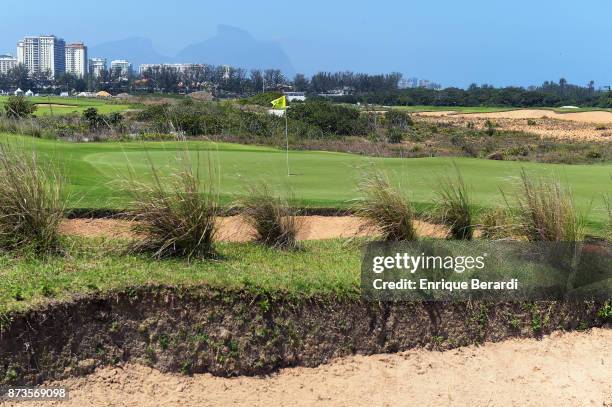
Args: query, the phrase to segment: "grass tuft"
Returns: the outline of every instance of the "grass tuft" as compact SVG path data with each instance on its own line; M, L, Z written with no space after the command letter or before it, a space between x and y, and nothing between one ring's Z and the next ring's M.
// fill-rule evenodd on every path
M365 222L364 227L370 229L377 229L381 232L383 241L412 241L418 239L414 223L415 214L410 202L395 188L391 186L387 178L382 173L375 173L366 177L359 186L359 190L363 197L355 202L354 209L356 215L364 219Z
M5 144L0 144L0 248L11 251L25 250L44 255L59 251L60 246L59 227L65 213L67 198L63 191L63 179L55 168L49 164L43 163L35 152L17 149Z
M448 237L459 240L472 240L475 228L474 223L474 210L470 200L468 190L461 174L457 166L455 164L455 177L446 177L440 180L439 187L437 193L437 201L435 205L437 216L442 222L450 228Z
M214 183L209 159L209 178L205 184L201 176L199 163L192 163L188 150L186 149L177 155L178 168L168 177L164 178L149 156L150 169L152 178L151 182L138 181L131 170L128 185L132 200L132 215L134 222L133 231L144 237L133 246L136 251L152 252L155 257L160 258L168 257L205 258L214 256L214 238L217 231L215 220L219 212L218 197Z
M573 197L570 191L562 186L558 180L539 180L533 181L523 169L521 176L521 184L517 199L517 209L515 213L518 231L530 241L563 241L570 242L581 241L584 237L584 230L585 226L583 216L576 210Z
M300 227L300 223L296 216L296 210L289 205L286 200L274 195L268 186L262 182L251 186L247 188L247 195L237 201L237 205L241 207L242 215L245 221L254 231L256 241L269 246L284 249L293 249L297 247L297 234Z

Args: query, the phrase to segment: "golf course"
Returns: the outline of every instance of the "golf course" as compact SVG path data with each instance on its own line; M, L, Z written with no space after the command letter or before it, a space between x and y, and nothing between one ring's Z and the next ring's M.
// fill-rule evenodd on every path
M365 173L382 170L402 190L417 207L430 203L435 195L435 190L441 179L454 173L452 165L456 164L472 193L474 204L481 207L493 207L504 203L504 194L511 201L522 168L536 177L557 178L571 189L578 206L585 214L593 227L597 228L606 217L601 207L601 195L612 191L612 164L566 165L476 159L459 157L439 157L412 159L367 157L344 153L313 151L289 151L289 162L291 175L287 177L286 156L285 151L269 147L200 141L178 142L133 142L75 143L45 140L5 134L0 137L1 142L33 150L50 159L64 172L71 197L70 204L72 208L105 209L125 209L129 198L120 184L128 178L130 168L134 175L145 180L150 177L152 161L161 174L172 172L178 156L187 148L194 165L199 165L203 173L213 168L221 199L226 203L255 181L266 181L279 192L293 197L297 205L305 207L347 208L358 195L357 186ZM209 176L202 176L202 182L207 182Z
M36 96L28 98L37 108L34 114L35 116L80 114L88 108L95 108L101 113L107 114L115 112L121 112L131 107L127 104L117 103L102 99L86 98L76 98ZM8 99L8 96L0 96L0 111Z

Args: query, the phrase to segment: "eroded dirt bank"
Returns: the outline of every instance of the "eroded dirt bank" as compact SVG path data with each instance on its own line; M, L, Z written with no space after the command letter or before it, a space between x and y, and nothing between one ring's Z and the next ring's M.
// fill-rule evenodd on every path
M396 354L345 357L315 368L286 368L271 376L222 378L207 374L190 376L162 373L149 367L133 364L98 369L94 374L46 384L69 387L70 402L56 404L63 406L209 406L244 405L253 406L533 406L612 406L612 329L594 329L586 332L554 333L541 339L512 339L504 342L465 347L443 352L435 352L419 349ZM42 401L41 407L53 405Z
M39 383L47 379L68 377L92 372L97 366L134 362L154 367L163 372L210 373L219 376L254 375L271 373L281 368L296 366L313 367L336 358L357 354L393 353L418 347L449 349L487 341L495 342L511 337L534 337L562 329L586 328L603 324L596 315L601 303L557 303L553 302L488 304L484 303L369 303L354 299L331 298L291 299L278 294L269 295L215 291L205 288L186 288L146 287L117 293L77 298L71 302L52 304L44 309L3 317L0 338L0 381L15 383Z

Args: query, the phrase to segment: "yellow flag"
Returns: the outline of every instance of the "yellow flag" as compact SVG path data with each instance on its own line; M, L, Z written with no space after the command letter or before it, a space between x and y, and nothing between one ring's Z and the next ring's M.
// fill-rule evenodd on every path
M271 103L274 109L286 109L286 95L285 97L284 95L279 98L272 101Z

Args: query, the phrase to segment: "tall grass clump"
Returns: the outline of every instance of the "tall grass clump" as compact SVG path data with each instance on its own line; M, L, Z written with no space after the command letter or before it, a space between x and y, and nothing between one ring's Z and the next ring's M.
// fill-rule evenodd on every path
M64 182L58 170L50 164L43 162L34 151L27 151L0 143L0 249L15 251L25 250L42 255L56 253L60 248L59 226L65 214L67 203L67 197L63 190Z
M383 241L414 241L418 238L414 223L415 214L413 208L409 202L396 188L392 187L387 178L382 173L375 173L365 177L358 187L363 197L356 201L353 208L356 215L364 219L364 227L370 229L377 229L381 232Z
M515 216L517 217L517 230L530 241L561 241L572 242L581 241L584 236L584 218L576 209L571 192L562 186L558 180L532 180L524 170L521 173L521 181L516 202Z
M607 213L608 220L607 229L607 234L609 239L612 239L612 195L605 195L604 198L604 202Z
M242 216L246 223L253 229L255 240L261 243L272 247L284 249L293 249L297 248L297 234L300 227L300 223L296 217L297 211L289 205L287 201L280 197L273 194L269 187L266 184L260 183L251 186L247 188L247 195L239 199L237 204L241 209Z
M136 243L134 249L138 251L151 252L157 258L171 257L202 258L214 256L214 238L217 231L215 220L219 212L217 189L214 185L214 172L209 161L208 179L204 180L201 174L199 154L197 162L192 163L189 151L186 149L177 155L177 168L172 168L170 176L163 176L149 156L151 178L148 182L137 180L133 170L130 170L130 178L127 183L132 199L132 217L134 221L133 230L143 238Z
M482 210L478 216L478 226L481 230L481 238L491 240L507 239L516 236L516 233L511 215L507 208L498 207Z
M437 191L437 201L435 207L436 217L449 227L449 238L461 240L472 240L475 228L474 223L475 213L470 201L468 189L459 170L455 164L455 176L442 178L439 183L439 187Z

